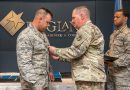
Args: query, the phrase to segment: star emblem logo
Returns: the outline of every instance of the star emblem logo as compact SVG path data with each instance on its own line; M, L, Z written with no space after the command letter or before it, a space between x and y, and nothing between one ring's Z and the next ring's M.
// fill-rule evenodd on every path
M21 17L23 13L23 12L17 15L12 9L8 14L8 15L4 17L4 18L0 23L5 29L6 31L7 29L7 33L8 32L13 36L19 29L20 31L20 29L25 23L21 18Z

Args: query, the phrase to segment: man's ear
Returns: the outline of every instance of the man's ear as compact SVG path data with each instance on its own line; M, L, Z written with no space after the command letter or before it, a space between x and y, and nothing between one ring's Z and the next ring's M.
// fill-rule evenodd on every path
M84 16L81 12L81 16L80 14L82 21L84 18Z
M39 22L40 24L43 20L43 18L41 17L39 17Z
M84 20L85 18L85 16L82 12L81 14L81 19Z
M42 17L39 17L40 20L42 20Z
M128 18L129 17L125 17L125 22L127 22Z

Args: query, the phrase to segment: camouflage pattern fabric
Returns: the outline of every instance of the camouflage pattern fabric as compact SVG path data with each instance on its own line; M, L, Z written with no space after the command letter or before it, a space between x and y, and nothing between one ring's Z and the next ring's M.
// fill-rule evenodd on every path
M110 46L109 44L110 49L106 52L106 55L114 57L115 57L119 58L117 59L113 62L112 66L109 66L108 69L108 86L107 84L108 90L130 90L130 29L126 26L128 25L124 25L119 28L115 30L114 31L110 37Z
M76 81L77 90L104 90L104 83L102 82L82 82L78 81L77 83Z
M104 52L104 41L103 36L99 28L93 24L92 25L91 21L88 21L78 30L75 38L71 46L67 48L57 48L55 54L56 54L60 57L60 61L66 61L71 62L72 68L72 76L75 81L82 81L99 82L104 82L106 81L106 77L104 69L104 58L103 60Z
M34 84L35 82L37 85L41 85L45 88L46 87L48 87L48 81L49 65L49 56L48 47L49 43L45 33L40 33L35 27L30 24L27 28L20 33L17 39L17 60L18 66L22 79L27 82L30 83Z

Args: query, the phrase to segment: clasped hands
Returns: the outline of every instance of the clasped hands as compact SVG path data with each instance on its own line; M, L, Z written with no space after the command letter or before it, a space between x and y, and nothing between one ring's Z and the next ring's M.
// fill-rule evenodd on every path
M56 50L56 47L52 46L48 46L49 53L50 55L54 60L58 60L60 58L55 54Z

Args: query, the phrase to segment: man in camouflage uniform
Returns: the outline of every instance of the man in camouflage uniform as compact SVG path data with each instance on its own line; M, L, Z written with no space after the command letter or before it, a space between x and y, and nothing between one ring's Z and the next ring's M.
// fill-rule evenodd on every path
M74 9L72 13L72 22L73 26L77 29L77 33L75 38L71 46L67 48L56 48L52 46L49 46L50 53L54 56L58 56L60 61L66 61L71 62L72 68L72 77L75 81L77 86L77 90L104 90L104 83L106 79L106 77L104 69L104 58L103 60L104 52L104 41L103 36L99 28L93 24L92 23L90 19L90 16L89 11L86 6L79 6Z
M44 31L49 25L53 16L51 12L47 9L45 8L41 8L37 10L33 21L29 24L29 26L20 33L17 39L17 60L18 66L20 73L20 78L21 82L22 90L48 90L48 86L49 76L48 77L49 71L49 56L48 47L49 43L45 33L44 32Z
M107 90L130 90L130 30L127 26L127 21L129 17L129 15L128 11L127 11L123 9L119 9L121 10L117 10L114 15L114 19L115 29L113 33L112 33L110 37L110 41L109 45L110 49L106 52L106 55L113 57L119 58L117 59L111 63L109 63L108 72L108 81Z

